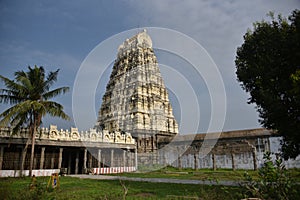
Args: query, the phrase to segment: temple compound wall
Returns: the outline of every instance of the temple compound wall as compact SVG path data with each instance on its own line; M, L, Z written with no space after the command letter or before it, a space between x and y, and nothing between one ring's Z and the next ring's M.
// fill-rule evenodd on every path
M71 130L58 130L56 126L51 125L50 128L41 128L36 136L35 143L35 149L33 169L33 174L38 175L43 175L48 170L50 174L53 173L53 170L60 171L62 168L67 174L96 173L114 173L126 171L135 171L137 163L136 158L137 157L136 144L130 133L111 132L105 131L98 132L94 129L84 132L78 132L78 128L71 128ZM20 173L21 165L25 147L29 137L27 128L22 130L16 134L12 134L12 130L8 128L0 128L0 169L1 173L7 176L16 176ZM24 163L24 175L28 174L31 149L30 140Z
M180 168L190 168L195 169L208 168L216 170L221 168L234 169L253 169L255 170L262 166L263 162L263 154L266 152L273 152L273 158L279 153L281 137L278 137L275 132L261 128L257 129L241 130L218 133L210 133L209 139L204 137L209 134L182 135L177 137L170 143L160 144L160 150L159 162L164 165L168 165ZM285 162L285 166L288 168L300 168L300 155L295 159L291 159Z
M134 171L143 166L171 166L179 168L183 168L200 169L205 168L217 170L222 168L231 169L257 169L263 164L263 154L267 151L279 153L280 139L274 132L264 129L256 129L233 131L219 133L179 135L169 140L162 140L157 144L156 151L148 152L137 152L137 141L133 139L130 133L110 132L106 131L98 132L94 129L84 132L79 132L75 127L70 130L58 130L56 126L50 126L50 129L46 128L42 128L36 136L36 142L33 174L37 175L46 176L55 172L59 172L62 168L68 174L78 174L85 173L100 174L129 172ZM8 128L0 128L0 176L19 176L23 152L28 137L27 130L24 129L16 135L12 135L12 131ZM287 168L300 168L300 158L284 161ZM25 161L23 175L28 175L30 152L31 147L29 143Z

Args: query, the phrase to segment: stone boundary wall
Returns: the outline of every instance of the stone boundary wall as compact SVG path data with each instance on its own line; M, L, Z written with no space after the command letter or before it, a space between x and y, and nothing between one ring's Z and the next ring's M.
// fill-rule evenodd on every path
M184 142L189 140L180 140L175 147L174 147L162 152L159 157L159 163L172 166L178 168L205 169L254 169L254 170L261 167L263 163L263 154L268 151L272 153L273 160L276 160L276 155L274 154L280 153L280 141L283 138L269 134L262 129L264 134L259 134L256 133L258 137L253 137L253 133L250 137L246 138L246 136L242 137L243 133L234 134L233 137L220 138L211 152L204 156L197 147L201 147L202 143L201 138L205 137L202 135L198 136L198 141L194 142L186 151L180 151L180 149L184 147ZM287 169L296 168L300 168L300 155L295 159L291 159L284 161L284 163ZM226 136L226 133L222 134Z
M61 171L58 169L39 169L37 170L32 170L32 174L36 176L50 176L54 173L58 173ZM0 170L0 177L20 177L20 170ZM23 170L22 176L29 176L29 170Z

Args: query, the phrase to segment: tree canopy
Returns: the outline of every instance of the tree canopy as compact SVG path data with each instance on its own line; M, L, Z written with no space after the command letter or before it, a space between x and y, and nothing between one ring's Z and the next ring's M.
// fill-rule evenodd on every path
M238 80L245 91L251 93L247 103L255 103L260 117L259 121L265 128L276 130L278 134L283 136L282 151L285 159L294 158L300 154L300 61L300 10L294 10L287 20L280 15L275 20L273 12L269 14L272 20L270 22L264 21L254 23L253 30L248 30L244 37L244 43L237 50L237 54L235 62L237 70L236 72Z

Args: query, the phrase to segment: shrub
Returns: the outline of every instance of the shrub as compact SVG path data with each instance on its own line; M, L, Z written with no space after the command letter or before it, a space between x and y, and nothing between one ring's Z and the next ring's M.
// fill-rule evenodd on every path
M258 180L255 180L247 173L244 174L245 180L241 185L243 188L242 196L245 198L250 197L254 197L264 199L266 200L273 199L281 200L296 199L297 194L296 189L296 184L292 180L287 170L286 169L282 158L277 155L275 161L272 160L271 153L265 153L263 158L264 160L263 166L259 169L258 176Z

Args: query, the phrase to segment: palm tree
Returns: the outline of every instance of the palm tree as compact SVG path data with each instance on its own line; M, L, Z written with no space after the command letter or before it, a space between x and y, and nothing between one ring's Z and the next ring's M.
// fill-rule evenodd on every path
M4 82L6 89L0 89L0 103L8 103L12 106L0 114L0 125L12 126L13 130L13 134L15 134L23 127L28 127L29 136L23 152L21 167L21 174L24 167L24 163L29 142L31 139L31 153L29 171L29 176L32 176L33 161L34 157L35 137L36 137L38 128L42 122L42 117L46 115L46 114L68 120L69 116L63 111L63 106L56 102L48 100L58 95L66 93L69 89L69 87L61 87L56 89L50 90L50 88L57 79L57 77L59 70L53 72L49 72L46 77L44 68L35 66L32 69L29 65L28 71L18 71L14 73L15 79L14 81L0 75L0 79Z

